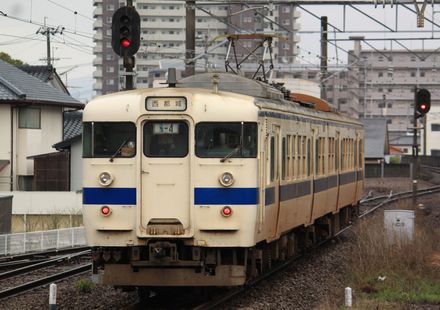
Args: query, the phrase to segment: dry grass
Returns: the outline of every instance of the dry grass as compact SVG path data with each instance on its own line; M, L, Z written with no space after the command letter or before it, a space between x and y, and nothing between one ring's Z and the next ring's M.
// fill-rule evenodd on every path
M350 281L361 299L356 302L359 309L370 309L370 304L380 303L380 309L387 309L387 302L396 303L423 303L440 304L440 234L438 230L430 226L428 222L424 223L422 215L416 222L415 234L413 241L405 240L393 244L389 242L383 223L379 218L374 221L370 219L359 222L355 232L356 237L351 255L350 274ZM401 205L402 209L408 205Z

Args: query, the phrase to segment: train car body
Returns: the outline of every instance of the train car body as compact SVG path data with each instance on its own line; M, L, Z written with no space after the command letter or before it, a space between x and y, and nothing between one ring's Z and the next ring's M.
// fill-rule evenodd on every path
M332 112L323 112L283 98L279 91L262 83L227 74L214 74L204 74L184 80L178 87L133 90L104 96L92 100L84 109L84 151L83 214L88 243L93 249L93 272L102 283L121 286L230 286L241 285L276 261L294 255L301 247L332 235L347 223L360 198L363 185L363 129L359 122Z

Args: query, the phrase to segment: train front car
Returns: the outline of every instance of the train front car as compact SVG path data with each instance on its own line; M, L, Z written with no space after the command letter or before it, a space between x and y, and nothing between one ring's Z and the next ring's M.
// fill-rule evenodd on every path
M230 93L218 93L211 90L176 88L138 90L103 96L90 102L84 110L84 170L83 211L88 243L92 246L93 272L99 278L101 283L122 286L227 286L242 285L246 279L247 248L254 246L257 217L258 177L258 110L252 97Z

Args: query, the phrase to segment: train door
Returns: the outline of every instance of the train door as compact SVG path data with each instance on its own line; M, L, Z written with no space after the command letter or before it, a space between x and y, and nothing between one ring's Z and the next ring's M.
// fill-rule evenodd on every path
M265 198L267 216L268 240L276 240L280 202L279 198L280 196L280 127L274 124L272 128L273 129L272 133L269 137L267 147L268 162L267 165L267 184Z
M189 144L193 127L189 119L163 119L157 118L144 121L142 125L143 149L141 161L141 214L140 219L141 235L188 235L191 229L190 222L190 151Z

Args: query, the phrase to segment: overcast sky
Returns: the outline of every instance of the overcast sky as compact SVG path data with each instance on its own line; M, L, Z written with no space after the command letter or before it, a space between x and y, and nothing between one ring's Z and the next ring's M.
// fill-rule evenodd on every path
M52 35L52 50L55 58L60 58L55 61L57 71L67 83L73 96L80 99L90 99L92 93L93 79L93 52L93 11L92 0L0 0L0 11L10 17L0 16L0 50L8 53L14 58L20 59L31 65L42 65L46 62L41 60L46 57L46 37L36 33L45 20L50 27L65 26L64 33ZM400 30L409 30L414 32L389 34L369 32L385 29L350 7L346 7L347 17L345 21L345 29L353 32L337 35L338 38L347 38L351 35L363 35L368 38L402 37L431 37L432 24L425 22L425 28L416 28L416 15L401 7L398 11L398 26ZM299 62L306 64L312 63L318 64L320 51L319 34L307 33L301 33L300 52ZM318 16L327 15L329 22L342 30L344 26L343 11L343 6L305 6L305 8ZM356 7L392 28L396 25L396 10L388 5L385 9L379 5L376 9L373 5ZM319 20L300 8L301 16L299 22L301 26L301 31L319 31L320 25ZM337 58L345 63L348 55L341 49L336 49L333 45L329 45L329 57L330 64L335 64ZM387 41L370 42L377 48L403 49L395 43L391 44ZM422 48L422 41L400 41L407 47L413 49ZM439 40L428 41L424 43L425 48L440 48ZM339 42L338 46L346 50L352 49L353 42ZM432 6L427 6L426 11L426 17L432 18ZM440 14L437 14L435 20L440 24ZM330 39L334 38L335 34L329 34ZM439 12L438 4L433 8ZM435 32L433 37L440 37ZM329 31L333 31L333 27L329 27ZM408 6L414 10L413 5ZM13 18L25 20L21 21Z

